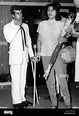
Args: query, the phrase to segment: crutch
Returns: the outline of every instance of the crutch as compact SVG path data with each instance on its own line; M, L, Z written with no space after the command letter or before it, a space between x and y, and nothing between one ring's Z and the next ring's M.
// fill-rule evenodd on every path
M36 80L36 61L31 61L32 69L34 81L34 87L33 100L33 107L35 107L35 102L37 99L37 104L39 104L38 94L37 93ZM36 45L34 45L34 51L36 57Z

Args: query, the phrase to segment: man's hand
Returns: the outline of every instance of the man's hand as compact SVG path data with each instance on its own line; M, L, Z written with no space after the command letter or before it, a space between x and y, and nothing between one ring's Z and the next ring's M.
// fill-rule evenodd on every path
M41 58L41 53L39 52L37 52L36 57L38 60L39 62Z
M22 25L22 22L18 20L14 20L14 24L20 26Z
M33 62L38 62L38 59L36 57L32 57L29 59Z

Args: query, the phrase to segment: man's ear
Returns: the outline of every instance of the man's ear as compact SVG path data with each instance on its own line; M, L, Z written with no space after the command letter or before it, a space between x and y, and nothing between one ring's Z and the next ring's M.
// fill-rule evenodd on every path
M14 15L12 15L13 20L14 19Z

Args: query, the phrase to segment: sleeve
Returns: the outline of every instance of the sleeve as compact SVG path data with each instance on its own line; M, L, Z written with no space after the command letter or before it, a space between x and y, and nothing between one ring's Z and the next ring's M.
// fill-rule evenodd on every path
M33 52L31 39L29 32L29 29L27 25L26 36L26 41L28 52L30 57L34 57L34 53Z
M37 31L39 33L41 33L41 29L42 31L41 26L41 21L38 26Z
M37 29L38 34L37 45L37 51L40 52L41 52L41 49L42 41L41 38L42 40L41 33L41 29L42 31L41 26L42 26L40 22Z
M41 37L42 39L41 34L43 30L42 31L42 26L41 22L40 22L37 29L38 37L38 41L41 41Z
M3 33L5 38L8 43L9 43L14 39L20 28L19 26L16 26L12 28L8 25L5 25L3 28Z

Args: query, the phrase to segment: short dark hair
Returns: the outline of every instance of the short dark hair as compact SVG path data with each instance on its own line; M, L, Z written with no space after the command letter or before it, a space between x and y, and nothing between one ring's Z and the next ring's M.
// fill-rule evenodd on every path
M15 14L14 10L22 10L22 8L20 6L16 5L15 5L11 7L10 11L13 16Z

